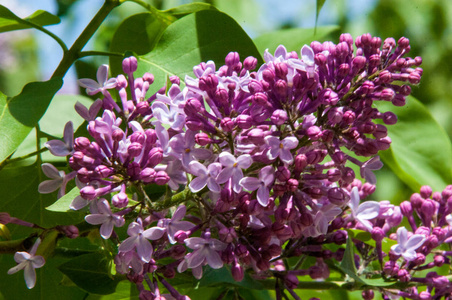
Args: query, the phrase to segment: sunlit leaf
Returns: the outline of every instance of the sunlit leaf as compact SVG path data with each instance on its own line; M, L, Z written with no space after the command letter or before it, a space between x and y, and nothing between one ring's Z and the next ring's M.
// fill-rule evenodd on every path
M299 52L302 47L306 44L309 46L312 41L317 40L322 41L326 37L340 28L337 26L326 26L322 27L318 27L315 33L314 28L298 28L284 29L270 32L262 35L254 39L254 41L260 53L263 53L267 48L270 53L274 53L275 49L281 44L285 46L288 51L294 51Z
M391 148L381 153L382 160L392 169L394 173L414 191L418 191L422 185L430 185L434 190L441 191L444 187L452 182L452 150L451 143L448 136L431 115L426 107L419 101L413 97L408 97L406 106L400 107L394 107L389 103L377 102L377 107L382 111L392 110L397 116L398 120L397 124L388 127L388 134L392 141Z
M60 18L46 11L40 10L36 11L31 15L23 19L17 16L7 8L0 4L0 32L4 32L23 29L34 28L28 23L32 23L39 26L51 25L60 23Z
M4 94L0 93L0 163L15 151L31 130L38 122L45 112L54 95L60 88L62 84L61 78L56 78L43 82L35 82L27 84L19 95L8 99Z

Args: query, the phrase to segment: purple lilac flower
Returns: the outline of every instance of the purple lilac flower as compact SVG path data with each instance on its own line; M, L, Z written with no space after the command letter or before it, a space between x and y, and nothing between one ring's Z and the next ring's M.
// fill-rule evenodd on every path
M73 153L74 136L73 127L73 123L70 121L66 123L64 130L63 138L64 142L60 140L53 140L47 141L44 145L53 155L62 157L67 156Z
M123 217L119 215L112 213L109 203L106 199L101 198L96 202L97 206L97 213L88 215L85 218L86 222L95 225L101 224L100 231L101 236L105 239L109 239L113 231L113 227L121 227L124 225L125 221Z
M72 172L66 175L64 171L60 171L53 166L52 164L48 163L43 163L41 166L43 173L52 180L46 180L40 183L38 187L38 192L44 194L51 193L58 189L59 189L58 194L58 198L61 198L65 193L66 186L69 181L73 179L76 175L76 173Z
M190 172L197 177L192 180L189 185L191 191L195 193L203 189L206 185L211 191L215 193L219 193L221 189L216 179L221 169L220 163L212 163L207 167L197 161L191 161L189 164L189 168Z
M24 276L26 284L28 289L34 288L36 281L36 275L35 268L41 268L45 263L45 259L41 256L35 254L41 242L41 238L38 238L29 252L15 252L14 258L18 265L14 267L9 269L7 273L9 274L13 274L21 270L24 270Z
M97 100L93 102L89 108L89 109L84 106L84 105L77 101L74 108L75 108L76 112L84 119L89 122L95 120L96 117L99 111L102 106L102 102L99 98Z
M132 251L135 247L139 257L145 262L149 262L152 256L153 252L153 248L148 240L156 240L161 238L165 232L165 228L159 227L154 227L144 230L141 219L137 219L137 221L130 224L127 231L129 237L121 243L118 249L121 252L125 252Z
M234 192L239 193L242 188L239 183L243 177L243 173L242 169L246 169L250 167L253 161L250 155L244 154L236 158L235 156L228 152L222 152L219 156L219 160L222 166L225 166L218 175L217 182L221 184L227 182L231 177L232 181L232 184Z
M108 79L108 75L109 67L108 65L102 65L98 68L97 75L97 82L91 79L79 79L78 82L79 85L85 88L88 95L94 95L100 92L104 93L106 90L115 88L117 83L116 78L112 78Z
M195 268L201 266L205 260L209 266L215 269L219 269L223 266L223 262L220 256L217 251L221 251L226 249L227 245L219 240L208 237L206 238L196 237L185 239L186 246L194 250L193 254L187 259L187 264L188 268Z
M381 169L383 167L383 163L380 161L380 157L376 156L363 163L360 169L360 173L361 177L371 184L376 184L376 177L374 173L372 171Z
M401 255L405 260L410 261L414 260L416 257L416 252L415 250L419 248L423 244L426 239L425 235L419 234L414 234L408 237L408 230L404 227L400 227L397 231L397 240L398 244L392 246L391 249L396 255Z
M172 219L160 219L158 222L158 226L165 228L168 236L168 238L171 244L175 244L176 240L174 238L175 233L180 230L183 231L187 231L195 227L195 225L188 221L182 221L186 213L186 205L180 205L173 214Z
M294 137L287 137L281 140L277 137L272 136L268 136L264 138L266 142L270 148L267 155L270 160L273 160L279 157L281 161L287 164L291 164L293 161L293 157L289 150L291 150L298 146L298 139Z
M184 133L179 134L175 136L170 140L169 144L172 150L170 153L174 155L176 158L181 159L182 163L184 167L188 168L188 165L192 160L197 159L204 160L210 157L212 154L210 150L202 148L195 148L195 137L194 139L195 134L193 131L189 130Z
M375 218L379 215L380 205L377 201L367 201L359 205L360 199L359 193L357 187L353 187L350 196L350 201L348 205L351 210L351 220L355 220L364 226L368 231L372 231L373 225L369 220Z
M259 178L251 177L245 177L240 180L239 184L245 189L251 191L257 190L257 199L260 204L265 207L268 205L270 194L269 186L273 183L274 179L274 170L273 166L266 166L261 169L259 173Z

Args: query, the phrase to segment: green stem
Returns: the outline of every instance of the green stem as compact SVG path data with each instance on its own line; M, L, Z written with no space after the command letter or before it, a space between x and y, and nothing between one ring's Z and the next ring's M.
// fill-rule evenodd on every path
M27 250L24 246L23 244L25 240L26 239L22 239L20 240L4 241L0 241L0 254L12 254L18 251L25 251Z
M23 156L14 158L9 160L7 160L3 163L11 163L22 160L32 157L48 150L48 149L44 147L38 150Z
M122 57L125 56L121 53L114 52L98 51L81 51L78 56L80 58L90 56L109 56Z
M87 43L91 38L108 15L113 9L122 3L118 0L106 0L103 5L71 47L69 50L64 53L63 58L53 74L51 78L60 77L64 77L64 76L70 67L80 56L80 52Z
M68 51L68 49L65 43L56 35L49 31L43 27L35 24L26 20L22 19L22 23L24 23L46 34L52 38L59 44L63 51L64 52Z

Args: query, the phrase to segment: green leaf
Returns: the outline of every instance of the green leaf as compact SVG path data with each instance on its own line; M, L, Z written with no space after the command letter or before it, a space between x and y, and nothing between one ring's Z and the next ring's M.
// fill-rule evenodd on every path
M106 253L97 252L79 256L59 266L59 270L71 279L79 287L91 293L105 295L115 292L116 287L120 280L112 278L110 271L112 261L108 259Z
M74 198L80 195L80 191L78 187L74 187L72 190L67 193L66 194L51 205L47 207L46 206L46 210L57 212L75 212L69 208L69 206Z
M177 7L166 10L163 11L163 12L171 15L179 19L189 14L204 10L217 10L215 7L210 4L206 3L196 2L194 3L190 3L178 6Z
M56 192L49 194L39 194L38 189L39 183L48 179L42 172L40 166L33 164L33 165L21 167L6 167L0 171L0 193L2 196L2 201L0 201L0 211L8 212L12 216L47 228L59 225L68 225L80 222L81 217L79 212L65 213L48 211L44 209L56 200ZM22 226L11 227L11 234L16 237L19 237L29 233L29 229Z
M0 33L10 31L23 29L34 28L28 23L32 23L39 26L51 25L60 23L60 18L46 11L40 10L36 11L31 15L23 19L17 16L4 6L0 4Z
M139 293L137 289L135 284L134 284L129 281L123 280L117 285L115 293L114 293L107 295L94 295L92 294L87 297L86 300L139 300Z
M164 31L173 20L172 19L164 18L156 13L146 12L130 16L120 24L115 33L111 42L110 50L111 52L124 53L127 51L131 51L139 55L145 54L151 51L156 45ZM112 56L110 59L110 63L112 74L116 75L122 73L122 58Z
M316 10L315 25L316 30L317 28L318 17L323 6L326 0L316 0Z
M235 281L230 272L229 268L225 267L218 269L214 269L206 267L202 278L199 283L200 288L201 287L216 286L220 284L223 286L229 285L232 286L245 288L259 290L263 289L263 285L259 282L253 279L246 273L244 279L239 282Z
M0 93L0 162L4 161L8 156L12 154L25 138L31 130L38 122L45 112L55 93L59 90L62 85L62 78L55 78L48 81L42 82L36 82L30 83L25 86L20 94L12 98L8 99L4 94Z
M418 191L422 185L429 185L435 190L440 191L452 182L452 150L451 143L445 131L435 120L431 115L426 107L419 101L413 97L407 97L407 104L403 107L394 107L391 103L383 102L375 103L381 112L391 110L398 116L398 123L392 126L388 126L388 134L392 141L390 149L381 153L382 160L392 169L394 173L414 191Z
M371 246L375 248L376 246L375 240L372 239L370 233L366 231L355 229L347 229L348 234L352 239L356 239L365 243L366 244ZM393 245L397 244L397 241L392 240L386 237L382 240L382 249L384 253L388 253L390 249Z
M254 56L262 63L261 56L252 41L239 25L231 18L227 15L218 11L208 10L204 10L187 16L176 21L167 28L160 39L158 44L154 50L148 54L139 57L139 73L150 72L154 74L156 79L154 84L158 89L165 84L167 75L178 75L183 81L186 74L192 74L193 67L204 61L213 60L218 67L224 64L225 57L229 52L234 51L240 54L241 59L245 59L248 56Z
M310 45L311 41L317 40L321 41L331 34L340 28L337 26L324 26L316 29L310 28L295 28L278 30L263 34L258 37L254 39L254 41L260 53L263 53L267 48L270 53L274 53L274 52L279 45L284 45L288 51L295 51L299 52L303 45Z

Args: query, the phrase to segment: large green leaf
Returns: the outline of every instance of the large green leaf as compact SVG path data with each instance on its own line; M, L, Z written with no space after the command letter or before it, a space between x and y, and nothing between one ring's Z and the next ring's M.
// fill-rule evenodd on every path
M226 14L212 10L204 10L189 15L176 21L167 28L163 34L154 50L148 54L139 57L139 73L150 72L154 74L156 79L154 85L158 87L164 86L167 75L178 75L183 81L186 74L192 75L193 67L204 61L213 60L219 66L223 65L225 57L229 52L234 51L240 54L241 59L245 59L248 56L254 56L262 63L262 58L254 44L250 38L236 22Z
M74 224L80 222L81 217L79 212L65 213L47 211L44 209L56 200L56 192L49 194L39 194L38 189L39 183L48 179L42 172L40 168L36 163L32 165L20 167L12 167L8 166L0 171L0 193L2 196L2 201L0 201L0 211L7 212L12 216L48 228L57 225L65 225ZM28 232L25 227L12 227L11 232L13 236L19 237Z
M216 8L210 4L206 3L198 2L193 2L195 3L190 3L181 5L164 11L163 12L171 15L175 17L176 18L180 18L190 14L193 13L204 10L216 10Z
M43 82L35 82L27 84L19 95L8 99L4 94L0 93L0 162L4 161L8 156L12 154L25 138L31 130L38 122L45 112L55 93L60 89L62 82L62 78L56 78Z
M229 269L225 267L220 269L216 269L206 268L202 278L199 283L199 286L202 287L216 286L220 284L224 286L242 287L243 288L260 290L263 289L263 285L259 282L253 279L246 273L244 278L242 281L238 282L234 280Z
M79 256L59 266L59 270L71 279L79 287L91 293L105 295L115 292L116 287L120 280L112 278L110 270L112 261L108 259L106 253L97 252L95 253L87 254Z
M298 28L284 29L270 32L262 35L254 39L255 44L262 54L267 48L270 53L275 53L274 52L279 45L284 45L288 51L295 51L299 52L303 45L308 44L309 46L312 41L317 40L321 41L329 35L340 28L337 26L325 26L323 27L319 27L315 30L314 28Z
M398 121L396 125L388 126L388 134L392 141L391 148L381 153L381 158L394 172L397 176L409 186L414 191L418 191L421 185L430 185L434 190L441 191L447 185L452 183L452 150L451 143L447 135L431 115L426 107L419 101L413 97L407 97L407 104L403 107L395 107L389 103L385 102L378 102L377 107L382 111L392 110L398 117Z
M4 6L0 4L0 32L4 32L22 29L34 28L29 24L31 23L41 26L56 24L60 23L60 18L46 11L40 10L36 11L31 15L23 19L17 16Z

